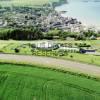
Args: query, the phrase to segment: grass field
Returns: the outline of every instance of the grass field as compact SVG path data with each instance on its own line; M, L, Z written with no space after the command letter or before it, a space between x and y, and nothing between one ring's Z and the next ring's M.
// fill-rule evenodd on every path
M96 81L92 79L88 79L77 75L77 76L70 74L61 72L48 69L43 69L38 67L32 66L15 65L9 64L0 64L0 100L100 100L100 81Z
M67 56L60 57L62 58L67 60L67 59L75 61L77 61L85 63L92 64L100 66L100 56L89 55L85 54L73 53L69 53L69 55ZM74 57L71 57L72 56Z
M59 0L12 0L10 1L0 1L0 4L3 6L11 6L9 5L18 6L40 6L44 4L46 4L50 2L59 2Z

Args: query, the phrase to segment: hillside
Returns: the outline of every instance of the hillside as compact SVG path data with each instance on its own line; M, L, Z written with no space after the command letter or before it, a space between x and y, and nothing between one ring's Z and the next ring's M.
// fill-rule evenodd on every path
M0 0L0 4L4 6L11 6L9 5L18 6L40 6L44 4L46 4L52 2L59 2L59 0Z

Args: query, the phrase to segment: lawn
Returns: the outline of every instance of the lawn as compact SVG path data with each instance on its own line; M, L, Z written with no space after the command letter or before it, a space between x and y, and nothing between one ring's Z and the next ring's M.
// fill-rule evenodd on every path
M100 81L97 81L93 79L88 79L85 77L80 76L76 75L73 75L69 73L64 73L56 70L44 69L40 68L36 66L31 66L25 65L27 66L21 65L4 64L0 64L0 100L100 100Z

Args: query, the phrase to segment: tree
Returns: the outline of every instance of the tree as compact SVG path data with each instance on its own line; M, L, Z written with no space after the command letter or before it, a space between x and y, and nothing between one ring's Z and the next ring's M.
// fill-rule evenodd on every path
M64 40L68 37L70 33L68 32L59 31L61 32L58 34L60 38L60 39Z
M86 31L88 32L84 32L82 33L86 36L84 37L91 37L92 35L96 35L96 33L94 31L90 30Z
M58 39L60 31L61 30L55 29L53 30L48 31L50 32L44 33L44 38L49 39L54 39L56 36Z
M0 39L5 40L11 39L16 40L33 40L42 39L43 38L43 34L39 28L31 28L27 29L28 28L24 29L12 29L4 30L6 29L0 30Z
M15 53L19 53L21 51L17 48L15 48Z

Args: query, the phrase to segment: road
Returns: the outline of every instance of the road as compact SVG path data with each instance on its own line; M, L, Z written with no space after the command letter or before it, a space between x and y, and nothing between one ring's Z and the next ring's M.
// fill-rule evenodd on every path
M100 76L100 67L93 65L85 64L78 62L71 61L67 60L59 59L47 57L34 56L20 55L5 54L0 54L0 60L14 61L19 62L24 62L32 64L38 64L42 66L43 65L53 67L59 69L69 70L79 72L85 73L91 75Z

